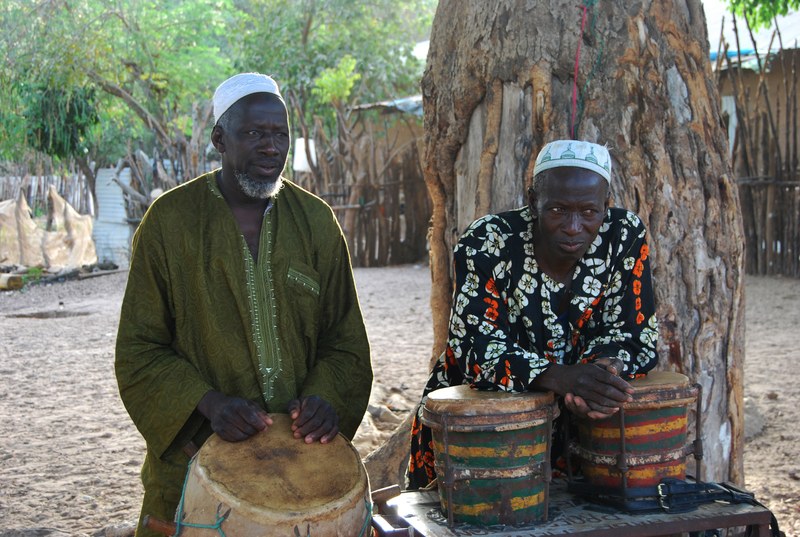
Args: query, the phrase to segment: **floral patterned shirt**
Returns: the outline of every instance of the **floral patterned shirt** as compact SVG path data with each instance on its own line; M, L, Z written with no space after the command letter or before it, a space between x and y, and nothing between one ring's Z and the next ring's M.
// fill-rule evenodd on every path
M446 353L435 367L426 391L450 385L468 383L480 388L524 392L551 364L573 364L605 357L621 359L624 364L623 376L631 377L651 369L657 361L656 347L658 332L649 266L645 227L635 213L615 208L609 209L597 237L576 267L569 288L552 279L539 268L533 252L533 220L529 209L525 207L496 215L489 215L474 222L462 236L454 252L456 280Z

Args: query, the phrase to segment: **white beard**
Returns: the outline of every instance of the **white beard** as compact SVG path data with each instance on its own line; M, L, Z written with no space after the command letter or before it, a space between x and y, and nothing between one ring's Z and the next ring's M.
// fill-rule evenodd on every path
M236 171L234 174L236 181L243 193L250 198L259 199L267 199L275 196L283 185L283 179L280 175L277 180L272 182L255 181L246 173Z

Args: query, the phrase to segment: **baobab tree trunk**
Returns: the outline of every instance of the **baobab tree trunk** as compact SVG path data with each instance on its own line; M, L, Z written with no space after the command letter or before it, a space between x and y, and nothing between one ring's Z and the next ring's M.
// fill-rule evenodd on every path
M649 228L660 332L660 369L679 371L703 386L703 430L705 479L742 481L743 411L742 395L743 335L743 239L738 196L728 163L726 134L721 125L718 93L711 79L705 21L700 0L589 2L582 34L583 11L575 0L440 0L433 27L426 72L422 83L426 134L425 177L434 205L430 239L435 356L444 349L452 288L451 251L460 233L477 216L521 206L537 152L549 140L572 137L571 123L577 124L574 137L607 144L613 157L613 203L637 212Z

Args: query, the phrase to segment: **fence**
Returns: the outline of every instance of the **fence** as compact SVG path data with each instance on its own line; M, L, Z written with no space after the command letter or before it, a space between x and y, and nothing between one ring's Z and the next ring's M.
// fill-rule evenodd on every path
M10 199L17 199L21 190L23 191L34 215L41 215L47 213L47 196L50 185L54 186L59 195L63 198L77 211L81 214L93 214L93 204L89 186L82 174L76 172L65 175L31 176L8 176L0 177L0 201Z
M770 177L750 177L740 179L738 183L740 195L746 246L745 267L747 274L768 275L781 275L800 278L800 181L780 181Z
M321 197L331 205L347 237L353 265L357 267L372 267L417 262L424 258L427 252L427 230L430 218L431 208L415 145L408 152L392 166L387 167L377 181L360 185L356 203L352 203L353 185L323 193Z

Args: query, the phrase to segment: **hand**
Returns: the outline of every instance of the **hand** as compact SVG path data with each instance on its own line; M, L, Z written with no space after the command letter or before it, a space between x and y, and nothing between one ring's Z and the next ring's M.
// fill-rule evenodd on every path
M622 360L618 358L600 358L593 362L594 364L605 368L606 370L614 375L619 376L623 372L624 368L624 364Z
M624 403L632 401L633 388L617 375L624 368L620 359L602 358L594 364L556 365L549 368L534 385L537 387L551 390L565 397L565 405L574 414L592 419L602 419L613 415Z
M312 443L318 440L323 444L332 441L338 433L338 416L332 406L325 400L317 396L308 396L290 401L288 411L293 422L292 428L294 438L304 437L305 443Z
M571 393L567 393L564 397L565 405L570 412L575 415L581 417L594 420L600 420L609 418L618 412L619 408L617 407L613 408L611 412L604 412L599 410L595 410L582 398Z
M226 441L235 442L244 440L263 430L268 426L272 424L272 420L267 413L252 401L236 397L229 397L219 392L209 391L203 397L197 406L198 411L209 420L213 431Z

